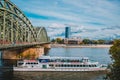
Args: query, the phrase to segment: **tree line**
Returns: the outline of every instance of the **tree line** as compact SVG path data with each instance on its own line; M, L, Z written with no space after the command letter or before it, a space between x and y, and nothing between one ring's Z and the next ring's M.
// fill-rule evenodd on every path
M84 38L80 44L113 44L113 41L111 40L105 40L101 39L97 40L85 39ZM55 38L57 39L52 39L51 42L53 43L64 44L64 39L60 38Z

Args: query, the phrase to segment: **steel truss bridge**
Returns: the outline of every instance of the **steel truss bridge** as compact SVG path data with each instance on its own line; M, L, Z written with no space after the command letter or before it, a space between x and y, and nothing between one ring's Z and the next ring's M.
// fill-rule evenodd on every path
M33 26L29 20L17 6L11 2L9 1L11 0L0 0L0 49L5 48L13 47L14 45L14 47L18 46L16 47L23 46L21 47L25 46L29 46L38 44L49 43L49 39L47 35L46 29L43 27L33 27Z

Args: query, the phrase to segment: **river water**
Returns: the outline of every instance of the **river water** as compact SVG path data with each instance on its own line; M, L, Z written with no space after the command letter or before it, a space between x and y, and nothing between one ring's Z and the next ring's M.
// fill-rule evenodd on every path
M12 66L16 64L16 60L0 60L0 80L104 80L103 78L105 77L106 73L104 72L13 72L12 70ZM112 62L111 61L109 53L109 48L52 48L52 50L51 48L47 54L46 52L46 55L53 56L70 57L88 57L92 60L97 61L100 63L104 64L108 64Z

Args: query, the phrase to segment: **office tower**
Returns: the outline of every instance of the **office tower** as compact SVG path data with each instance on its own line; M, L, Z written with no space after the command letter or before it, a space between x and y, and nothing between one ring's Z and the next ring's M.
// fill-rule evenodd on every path
M65 27L65 38L70 38L70 32L71 34L70 30L70 27Z

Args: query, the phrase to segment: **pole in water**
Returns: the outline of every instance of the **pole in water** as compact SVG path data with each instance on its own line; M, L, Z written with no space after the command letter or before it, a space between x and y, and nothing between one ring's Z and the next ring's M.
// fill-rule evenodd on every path
M2 52L0 50L0 66L2 66Z
M0 51L0 59L2 59L2 51Z

